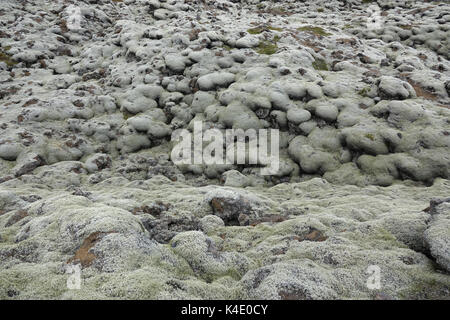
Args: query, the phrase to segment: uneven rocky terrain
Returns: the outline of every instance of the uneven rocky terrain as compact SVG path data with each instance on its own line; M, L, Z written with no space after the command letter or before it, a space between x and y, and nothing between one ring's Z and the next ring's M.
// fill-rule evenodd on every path
M265 1L239 0L1 0L0 5L0 299L450 299L450 5L447 1L369 0ZM272 176L260 175L261 165L176 165L171 161L172 133L181 128L192 130L194 121L202 121L205 129L276 129L280 131L280 169ZM81 286L78 290L66 285L75 265L81 269ZM380 269L380 286L374 288L369 285L373 265Z

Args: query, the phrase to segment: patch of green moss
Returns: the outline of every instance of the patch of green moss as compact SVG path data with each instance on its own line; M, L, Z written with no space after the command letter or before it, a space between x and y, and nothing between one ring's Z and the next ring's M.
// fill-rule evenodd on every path
M2 240L0 244L0 247L6 244L6 245L9 244L14 243L14 239L18 230L15 229L17 228L11 227L9 228L5 228L3 232L0 233L0 236Z
M299 31L309 32L319 36L330 36L331 34L327 32L322 28L320 27L309 26L305 26L297 29Z
M269 236L274 235L275 231L273 227L262 224L259 224L254 227L230 226L219 228L215 230L208 235L211 237L219 237L227 240L222 245L222 251L227 252L244 252L249 249L247 249L247 243L252 242L256 246Z
M207 281L210 282L212 282L224 277L228 277L232 279L233 280L239 281L243 276L245 274L241 274L238 270L230 268L226 272L222 273L219 275L210 275L207 277Z
M366 136L365 137L371 140L372 141L374 141L375 138L373 134L369 133L368 133L364 135Z
M369 233L364 234L360 233L349 233L344 236L353 241L357 241L363 246L370 248L376 247L380 249L401 248L408 248L405 244L397 240L397 238L388 231L380 227L376 227Z
M0 49L0 62L5 62L7 66L11 67L17 64L17 62L11 58L11 55L6 52L12 48L9 46L7 46Z
M366 4L374 2L374 0L362 0L362 3Z
M253 34L259 34L263 32L268 30L277 31L279 32L283 30L282 28L279 28L271 26L266 26L268 27L258 27L252 28L247 30L248 33Z
M434 274L421 273L416 282L415 280L412 285L406 289L404 289L399 292L399 296L404 299L432 300L437 299L439 300L446 296L447 293L450 288L450 283L445 278L443 279L442 275Z
M264 28L260 27L255 27L257 28L252 28L247 30L248 33L253 34L259 34L263 32L264 30Z
M130 119L129 118L134 116L133 114L124 109L122 112L124 120Z
M18 295L23 295L28 298L55 299L60 298L63 293L67 290L66 275L58 275L51 271L54 270L47 271L43 266L27 264L22 266L20 266L0 272L0 299L17 299Z
M325 60L321 59L315 59L315 60L312 64L315 70L326 71L328 71L329 70L327 64Z
M225 44L221 47L224 49L228 51L232 51L230 50L234 49L230 46Z
M275 7L271 8L271 12L274 14L283 14L287 13L286 9L284 9L284 8L280 6L281 7Z
M378 240L387 242L394 246L406 248L406 245L403 244L398 241L397 238L388 231L382 228L379 228L378 230L378 234L375 234L373 237L374 240Z
M345 24L347 25L343 25L345 26L341 29L345 29L343 30L353 28L353 25L349 24Z
M405 30L410 30L414 27L411 25L399 25L399 27Z
M281 28L270 26L269 26L266 28L273 31L277 31L280 32L284 30Z
M276 53L278 49L277 43L279 40L280 39L279 36L275 36L272 40L266 40L260 41L260 42L256 50L258 52L256 53L262 54L271 55Z
M320 13L324 12L324 8L319 8L316 10Z

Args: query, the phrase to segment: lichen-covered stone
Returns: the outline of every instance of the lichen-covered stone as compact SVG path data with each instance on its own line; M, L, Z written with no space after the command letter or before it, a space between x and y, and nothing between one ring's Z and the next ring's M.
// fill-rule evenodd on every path
M176 0L72 1L62 5L57 1L33 0L22 1L1 0L0 8L0 299L442 299L450 296L448 203L450 168L449 4L444 1L359 0L301 1L205 1ZM194 123L201 120L203 129L279 130L279 170L263 176L264 158L253 164L175 164L171 154L175 144L170 135L178 129L194 130ZM368 269L379 266L382 288L373 291L367 287ZM66 285L75 267L81 268L81 289L71 291ZM381 28L367 16L380 11ZM236 146L225 145L224 151L234 151Z

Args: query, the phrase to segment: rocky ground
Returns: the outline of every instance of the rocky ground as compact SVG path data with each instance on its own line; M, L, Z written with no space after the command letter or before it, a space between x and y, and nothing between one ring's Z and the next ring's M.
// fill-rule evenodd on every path
M450 299L450 5L447 1L369 0L283 1L221 0L2 0L0 4L0 299ZM171 160L171 134L178 128L192 129L194 121L202 121L205 128L280 129L280 170L272 176L261 176L259 167L247 165L175 165ZM79 291L67 288L70 266L80 266L82 282ZM367 287L369 265L380 268L380 288Z

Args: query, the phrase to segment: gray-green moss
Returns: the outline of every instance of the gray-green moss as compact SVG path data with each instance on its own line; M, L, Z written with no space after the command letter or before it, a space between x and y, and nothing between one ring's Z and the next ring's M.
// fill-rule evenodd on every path
M256 50L259 54L271 55L276 53L278 50L277 42L280 40L280 37L276 35L277 36L274 36L272 40L264 40L260 41Z
M298 31L309 32L314 34L318 36L330 36L331 34L325 31L323 28L315 26L305 26L297 29Z
M8 52L11 48L12 47L8 46L6 47L0 48L0 62L2 62L6 63L7 66L12 67L17 64L17 61L13 60L11 56Z
M324 59L316 58L314 62L312 64L314 68L314 69L322 71L329 71L328 66L325 60Z

